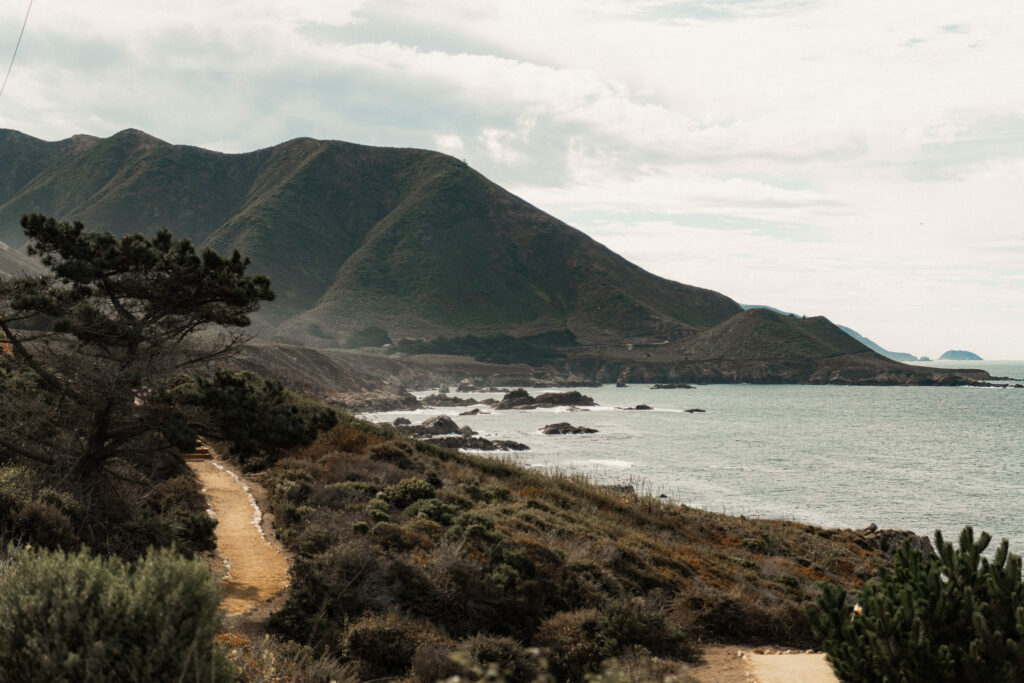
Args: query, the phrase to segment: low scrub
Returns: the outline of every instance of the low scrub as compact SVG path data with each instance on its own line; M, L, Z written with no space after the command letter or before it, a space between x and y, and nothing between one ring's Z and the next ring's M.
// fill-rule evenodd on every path
M233 673L213 641L219 629L219 586L203 564L182 558L172 551L151 551L132 565L115 558L96 557L84 551L72 554L24 549L11 550L7 563L0 569L0 671L3 679L21 683L100 680L148 681L233 681Z
M340 424L308 447L293 452L264 474L282 540L296 555L289 595L270 623L276 631L356 668L360 675L414 676L425 681L459 675L465 679L556 680L626 680L625 676L648 676L694 658L696 640L736 638L806 647L812 640L805 610L828 580L854 586L873 573L878 554L854 544L854 538L804 525L729 517L601 488L581 478L531 472L508 461L468 455L395 435L395 431L342 416ZM410 652L401 633L431 633ZM742 543L749 538L763 539L763 544ZM526 649L541 647L536 657Z

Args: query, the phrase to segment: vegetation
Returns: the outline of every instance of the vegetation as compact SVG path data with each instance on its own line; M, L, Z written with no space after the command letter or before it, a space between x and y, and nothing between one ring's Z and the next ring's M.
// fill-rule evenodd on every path
M193 417L207 437L230 442L230 453L245 469L256 470L268 466L287 449L310 444L321 430L331 429L337 422L337 414L333 409L286 389L280 381L265 379L251 372L233 373L219 369L211 377L182 377L161 396L164 401L174 406L199 408L201 412Z
M118 240L108 233L90 233L79 223L62 223L40 215L29 215L22 222L32 253L40 257L49 274L0 279L0 327L11 345L12 355L0 354L0 475L9 483L0 490L0 542L12 541L73 550L82 543L130 558L150 547L176 544L186 553L205 549L211 545L213 524L205 514L205 504L179 454L196 446L196 426L214 423L216 415L167 400L167 390L179 383L183 372L199 372L210 362L231 353L245 338L237 331L249 323L248 314L272 296L266 277L245 275L249 262L237 253L226 259L209 250L199 255L190 243L163 232L148 240L136 234ZM223 332L203 333L214 325Z
M736 639L808 646L812 641L805 609L819 592L818 581L836 581L856 586L873 573L874 553L854 545L852 532L829 532L802 525L727 517L602 488L580 478L533 473L510 462L467 455L397 436L392 430L345 417L310 446L294 451L259 477L270 493L280 539L296 554L286 603L271 619L275 632L347 663L356 677L413 675L418 681L487 669L488 657L498 657L509 681L550 675L559 680L580 680L603 670L656 671L662 663L691 661L700 639ZM540 646L545 665L531 661L530 646Z
M944 541L940 532L935 533L936 552L927 555L907 544L897 553L891 572L882 566L878 577L867 583L858 595L856 608L849 605L847 593L841 586L827 585L811 613L811 622L840 678L845 681L1015 681L1024 679L1024 586L1021 579L1021 557L1009 553L1005 538L991 561L981 555L992 538L984 532L976 541L971 526L962 531L958 548Z
M202 563L187 560L171 550L150 551L131 566L115 558L100 558L83 551L72 553L16 549L0 568L0 670L3 680L21 683L100 680L149 681L233 681L233 671L213 643L220 624L218 608L220 593L216 580Z
M473 356L477 361L508 364L513 363L525 363L531 365L542 365L565 357L560 348L575 346L577 342L574 334L568 330L563 330L522 337L514 337L507 335L480 337L469 335L450 338L442 336L432 340L402 339L391 351L413 354L444 354Z

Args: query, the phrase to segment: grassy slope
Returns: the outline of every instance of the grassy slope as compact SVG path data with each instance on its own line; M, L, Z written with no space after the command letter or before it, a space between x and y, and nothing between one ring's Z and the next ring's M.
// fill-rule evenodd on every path
M273 622L282 633L359 662L359 651L345 646L371 615L389 615L422 641L452 649L478 633L509 636L522 643L550 646L554 663L572 661L569 643L601 640L587 625L587 609L627 605L659 627L682 633L688 639L776 642L802 646L811 643L804 612L822 580L856 586L873 573L876 554L853 532L824 530L800 524L725 516L591 485L580 478L536 473L504 461L468 455L398 438L388 429L348 420L312 446L279 463L261 479L271 493L280 538L297 556L288 602ZM431 503L394 502L394 493L409 479L424 480ZM684 658L686 649L662 654Z
M16 247L24 241L17 224L23 212L40 211L116 232L151 232L161 227L222 251L239 249L273 280L279 298L263 312L275 326L295 317L283 327L289 340L320 345L344 340L352 332L370 325L383 325L393 337L463 334L527 333L570 328L583 338L677 337L706 328L739 311L739 306L720 294L660 279L625 261L585 236L501 189L455 159L429 151L367 147L339 142L298 139L252 153L229 155L167 143L129 129L104 140L82 136L50 144L7 130L0 138L0 239Z

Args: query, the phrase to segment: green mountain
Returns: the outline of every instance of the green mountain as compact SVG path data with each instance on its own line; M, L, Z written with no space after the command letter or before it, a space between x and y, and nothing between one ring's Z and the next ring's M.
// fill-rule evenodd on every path
M25 212L41 212L117 233L152 233L162 227L219 251L237 249L253 259L255 271L269 275L279 298L262 312L262 323L281 340L320 346L338 346L361 329L380 326L393 338L465 334L518 336L569 329L581 343L682 338L718 324L742 309L722 294L662 279L633 265L583 234L509 193L454 158L430 151L368 147L340 142L299 139L245 154L225 154L167 143L132 129L105 139L83 136L48 143L10 130L0 132L0 239L17 248L25 242L17 222Z
M892 352L882 347L872 340L862 335L856 331L844 325L837 325L838 328L873 351L887 358L901 362L914 362L920 360L925 360L911 354L903 352ZM744 310L757 309L766 309L784 315L795 316L796 314L778 309L770 306L760 305L743 305Z

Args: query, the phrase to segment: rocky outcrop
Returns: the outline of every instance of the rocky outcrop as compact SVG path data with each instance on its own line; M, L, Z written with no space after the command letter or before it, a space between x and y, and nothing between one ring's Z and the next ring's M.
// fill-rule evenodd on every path
M574 426L566 422L549 424L541 429L542 433L549 435L580 434L598 433L596 429L579 426Z
M495 407L500 410L517 409L532 409L545 407L568 406L595 406L596 404L592 398L584 395L577 391L545 393L535 397L531 396L525 389L520 388L507 393L504 397Z
M470 450L493 451L499 450L506 451L520 451L529 450L529 447L521 443L509 440L491 440L477 436L440 436L428 439L428 441L448 448L463 450Z
M528 450L527 445L507 440L490 440L480 436L468 426L459 427L456 422L446 415L440 415L429 418L418 425L412 425L406 418L397 418L392 425L400 434L414 437L449 448L455 449L488 451L503 450Z
M476 399L462 398L446 394L436 393L419 400L422 407L461 407L473 405L480 403Z
M470 436L476 433L466 426L461 428L446 414L429 418L418 425L400 424L401 417L395 421L394 425L399 432L403 434L420 438L449 434L459 434L465 436Z
M889 529L879 529L875 523L858 532L862 540L858 544L865 548L878 550L885 556L891 558L905 543L909 543L911 547L920 551L925 558L929 558L933 553L933 547L929 538L925 536L920 536L910 531Z

